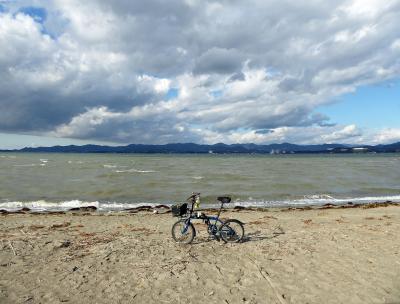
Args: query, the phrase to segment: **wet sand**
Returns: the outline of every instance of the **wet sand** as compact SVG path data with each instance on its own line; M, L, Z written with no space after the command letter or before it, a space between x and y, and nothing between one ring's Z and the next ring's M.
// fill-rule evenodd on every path
M373 208L319 209L306 210L228 211L222 214L226 218L237 218L246 223L246 240L239 244L228 244L208 239L205 226L201 223L195 224L198 233L192 245L178 245L171 239L170 230L175 220L170 214L153 214L149 212L101 214L97 213L69 212L62 214L9 214L0 216L0 303L235 303L400 303L400 208L396 206Z

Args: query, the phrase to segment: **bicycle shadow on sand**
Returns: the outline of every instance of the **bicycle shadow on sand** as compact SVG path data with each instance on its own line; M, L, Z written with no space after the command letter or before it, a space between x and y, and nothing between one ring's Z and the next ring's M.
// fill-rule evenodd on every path
M280 236L281 235L285 234L285 233L281 227L278 227L274 229L274 231L270 234L261 233L261 231L257 231L245 234L244 239L243 237L242 243L248 242L252 242L266 240L276 238Z
M284 230L279 226L278 226L269 234L263 233L259 230L245 234L241 242L239 243L255 242L264 240L273 239L278 237L281 235L285 234ZM202 236L200 237L196 237L194 241L193 240L192 245L199 244L218 241L218 239L211 237ZM220 240L219 241L223 243L223 242L224 241Z

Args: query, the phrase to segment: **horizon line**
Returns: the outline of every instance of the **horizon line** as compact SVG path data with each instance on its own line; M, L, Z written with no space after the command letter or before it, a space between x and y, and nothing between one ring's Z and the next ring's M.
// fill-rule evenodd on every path
M76 147L95 146L102 147L115 148L126 147L134 145L143 146L156 146L179 145L185 145L210 146L220 145L231 146L240 146L251 145L260 146L283 145L306 146L318 146L333 145L351 147L353 148L358 147L371 147L392 145L396 144L400 144L400 140L395 142L385 144L381 143L377 144L361 144L343 143L339 143L303 144L297 144L288 142L278 143L259 144L255 143L237 143L229 144L221 142L216 143L212 144L202 144L190 142L180 142L161 144L153 144L133 143L117 145L113 145L91 144L91 143L80 145L73 144L67 145L38 146L26 146L21 148L11 149L6 149L0 148L0 151L4 152L9 151L19 151L25 149L53 148L58 147Z

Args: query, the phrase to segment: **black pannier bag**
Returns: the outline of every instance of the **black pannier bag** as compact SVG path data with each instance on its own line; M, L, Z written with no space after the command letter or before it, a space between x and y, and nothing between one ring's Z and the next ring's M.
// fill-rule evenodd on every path
M186 203L182 203L184 204L173 205L171 209L172 212L172 216L178 217L176 216L182 216L186 214L187 212L187 208L188 204Z

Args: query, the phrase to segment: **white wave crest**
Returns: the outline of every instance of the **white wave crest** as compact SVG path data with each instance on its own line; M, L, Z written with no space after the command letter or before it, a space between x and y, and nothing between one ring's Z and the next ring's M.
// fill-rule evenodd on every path
M333 197L327 194L317 194L315 195L308 195L304 196L304 199L307 200L307 199L310 200L329 199L334 199Z
M19 201L1 202L0 204L0 208L9 211L15 211L19 210L23 208L28 208L34 211L63 211L68 210L72 208L86 207L93 206L99 208L100 203L98 201L90 202L86 202L78 200L74 200L57 202L51 202L43 200L39 200L37 201L23 202Z
M82 164L85 162L81 161L74 161L70 160L66 163L71 164Z
M116 168L119 166L115 165L105 164L102 166L105 168Z
M328 203L336 205L341 205L346 204L350 202L354 203L363 204L375 202L384 202L389 201L396 202L400 202L400 195L390 196L380 196L358 197L338 198L334 198L328 195L311 195L301 199L288 200L276 201L237 201L233 203L234 206L253 207L274 207L297 206L320 206Z
M34 201L26 202L18 201L0 202L0 209L9 211L10 212L21 210L23 208L29 208L33 212L56 211L67 211L73 208L88 207L96 207L100 211L120 211L131 208L135 208L144 206L155 207L160 203L147 203L143 202L135 203L102 202L94 201L89 202L89 201L74 200L57 202L51 202L43 200ZM161 204L169 206L170 206L170 203Z

